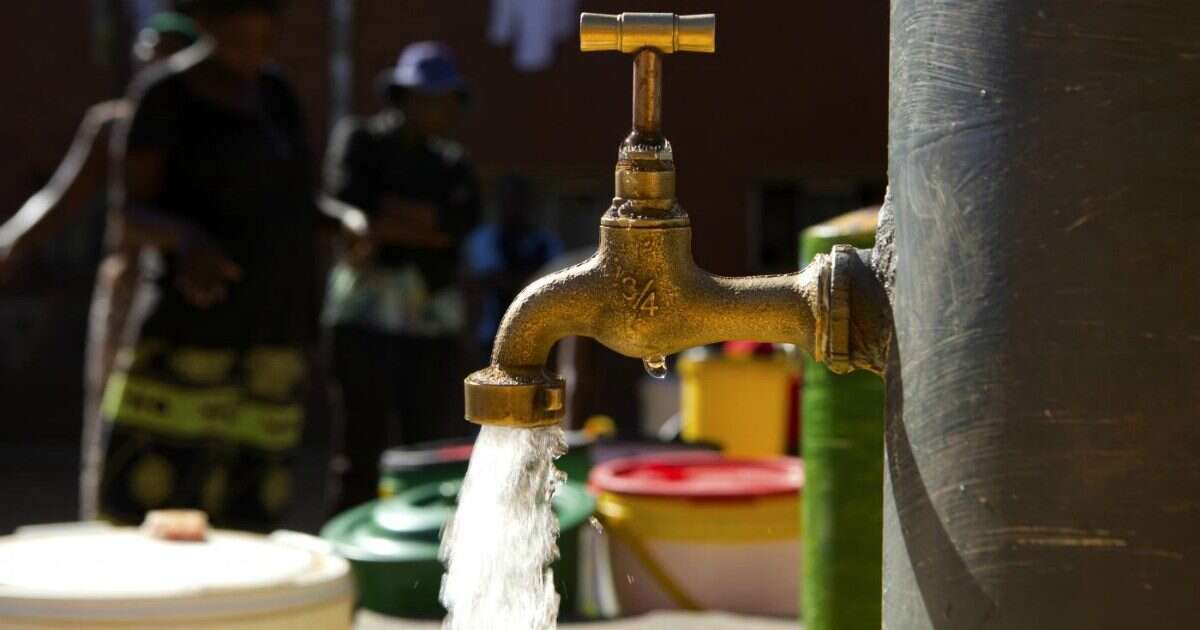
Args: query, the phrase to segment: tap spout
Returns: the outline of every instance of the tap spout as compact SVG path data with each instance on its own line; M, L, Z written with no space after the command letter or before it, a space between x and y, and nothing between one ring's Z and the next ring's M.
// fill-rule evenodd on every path
M733 339L795 344L827 363L839 356L851 357L851 327L842 335L837 313L850 314L850 294L838 294L838 286L852 287L847 270L862 267L867 283L874 279L861 257L870 254L847 249L843 256L841 282L837 282L837 254L819 257L803 270L791 274L735 278L715 276L700 269L692 260L690 226L680 221L662 226L634 227L606 217L597 254L585 262L534 282L515 299L505 316L496 339L490 367L471 375L466 381L467 419L478 423L517 426L539 426L558 422L564 414L563 383L544 366L554 343L567 336L587 336L624 355L637 358L672 354L697 346ZM871 367L858 359L856 367Z

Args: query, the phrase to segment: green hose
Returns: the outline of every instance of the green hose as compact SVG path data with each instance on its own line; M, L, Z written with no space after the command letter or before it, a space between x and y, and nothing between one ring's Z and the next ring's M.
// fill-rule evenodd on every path
M803 400L802 454L805 467L805 481L802 515L803 553L802 606L806 630L859 630L881 628L884 383L877 375L862 371L838 376L809 358L805 363ZM818 253L828 252L835 243L847 243L865 249L873 245L875 220L874 211L858 211L805 230L802 236L801 256L805 264Z

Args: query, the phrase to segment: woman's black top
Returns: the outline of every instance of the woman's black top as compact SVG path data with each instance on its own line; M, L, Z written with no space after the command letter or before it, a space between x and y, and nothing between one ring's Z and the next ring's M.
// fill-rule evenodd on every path
M288 83L275 72L262 72L257 81L257 106L241 112L198 94L191 68L158 67L143 77L135 91L136 107L126 138L127 151L154 150L165 156L164 179L157 199L139 200L154 209L201 227L242 269L242 279L229 287L228 299L207 308L192 306L174 286L174 255L166 254L164 272L159 279L161 299L143 326L141 337L204 347L245 347L251 345L295 345L313 342L317 329L317 286L314 251L317 217L311 164L300 107Z

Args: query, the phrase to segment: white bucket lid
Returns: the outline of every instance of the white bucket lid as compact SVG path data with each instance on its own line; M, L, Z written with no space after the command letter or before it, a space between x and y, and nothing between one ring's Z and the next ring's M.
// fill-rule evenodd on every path
M205 542L176 542L154 539L133 528L117 528L97 523L25 528L13 536L0 538L0 618L108 620L123 620L208 618L242 614L260 614L314 605L348 596L353 588L346 561L334 555L326 542L304 534L282 531L266 536L225 531L210 531Z

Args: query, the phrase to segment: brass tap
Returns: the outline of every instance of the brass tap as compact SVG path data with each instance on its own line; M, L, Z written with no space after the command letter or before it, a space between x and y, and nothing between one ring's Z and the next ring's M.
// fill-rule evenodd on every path
M529 427L550 425L561 421L565 407L563 380L545 369L549 352L556 341L567 336L589 336L621 354L637 358L664 356L697 346L734 339L796 344L840 373L859 367L881 373L890 329L890 306L870 266L870 251L840 246L793 274L735 278L715 276L697 268L692 257L690 221L676 199L673 150L661 131L662 54L715 51L715 17L711 15L679 16L668 13L625 13L617 16L584 13L579 23L582 51L614 50L634 54L633 129L620 146L615 172L615 197L601 220L599 248L593 257L583 263L538 280L523 290L509 307L496 338L490 367L466 377L466 419L481 424Z

